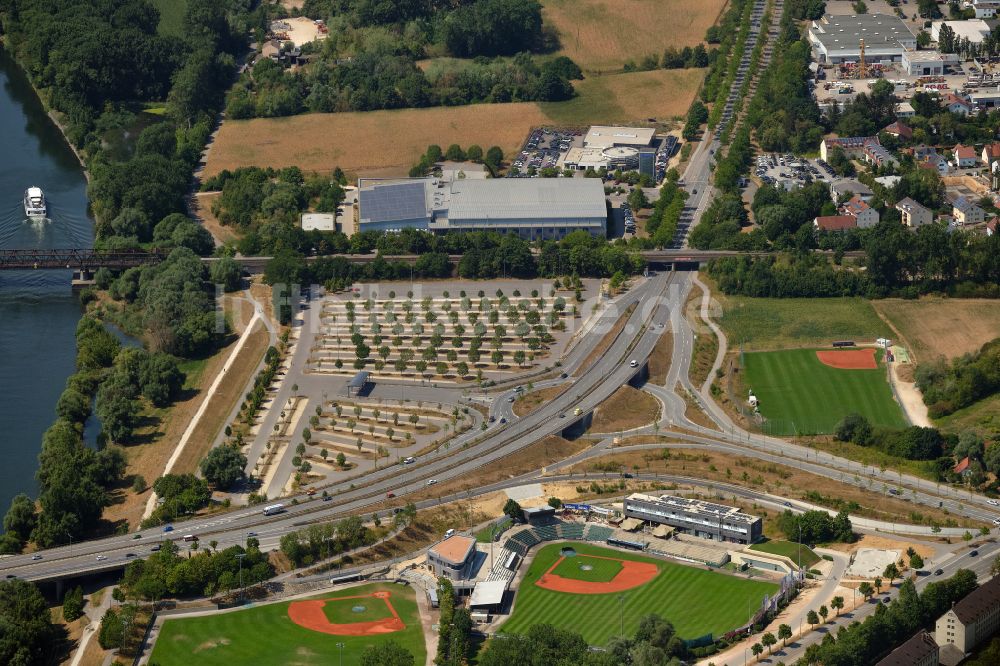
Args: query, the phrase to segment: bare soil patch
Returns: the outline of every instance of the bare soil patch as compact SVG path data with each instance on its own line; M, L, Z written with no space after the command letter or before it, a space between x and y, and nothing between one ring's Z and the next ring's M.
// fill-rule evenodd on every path
M202 225L213 237L218 245L236 241L238 237L237 232L230 227L224 226L212 212L212 204L221 196L221 192L200 192L195 195L193 202L194 206L193 213L196 218L201 221Z
M622 386L617 390L595 410L590 431L597 433L607 433L630 429L651 424L659 418L660 404L653 396L630 386Z
M517 416L522 417L530 413L542 405L553 399L563 391L565 387L560 385L539 389L522 395L513 405L513 411Z
M648 361L649 377L650 382L655 384L662 385L666 382L666 378L670 365L673 348L673 336L671 331L665 331L660 337L654 346Z
M926 362L938 357L950 358L976 351L984 344L1000 335L1000 300L926 297L916 300L888 299L871 302L877 313L888 322L909 348L916 362Z
M819 350L815 352L819 361L825 365L838 369L877 369L878 365L875 358L875 349L870 348L850 350Z

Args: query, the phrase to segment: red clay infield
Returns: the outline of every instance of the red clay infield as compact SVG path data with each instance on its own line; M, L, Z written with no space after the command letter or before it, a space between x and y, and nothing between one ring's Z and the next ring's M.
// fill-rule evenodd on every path
M378 591L371 594L324 599L296 601L291 603L288 608L288 615L293 622L305 628L322 633L347 636L367 636L383 634L404 630L406 626L400 618L390 600L391 593L387 591ZM343 624L330 623L322 609L327 602L354 599L371 599L374 598L383 600L393 617L373 621Z
M576 594L605 594L624 591L647 583L657 576L659 570L655 564L615 558L597 556L587 554L587 558L612 560L620 563L622 567L621 571L609 582L592 582L567 578L551 573L566 557L561 557L534 583L542 588L554 591Z
M816 351L816 355L822 364L839 369L877 369L878 366L876 361L874 348L865 348L867 349L844 350L832 350Z

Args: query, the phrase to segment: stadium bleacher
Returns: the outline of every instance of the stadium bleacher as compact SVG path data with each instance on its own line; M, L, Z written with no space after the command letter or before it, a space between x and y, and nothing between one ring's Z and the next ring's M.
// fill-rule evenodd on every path
M560 537L565 539L582 540L585 526L579 523L571 522L573 523L562 523L558 528L558 532Z
M585 536L586 541L601 542L605 542L614 534L614 530L608 527L597 525L590 525Z

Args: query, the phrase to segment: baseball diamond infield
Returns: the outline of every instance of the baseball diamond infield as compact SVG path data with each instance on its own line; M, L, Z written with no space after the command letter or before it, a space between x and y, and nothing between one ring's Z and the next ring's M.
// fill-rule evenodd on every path
M634 633L642 617L653 612L672 622L681 637L692 638L711 633L720 635L739 626L747 620L748 607L757 608L766 595L774 594L778 587L774 582L737 576L651 557L643 553L616 550L586 542L558 542L539 546L530 561L518 586L512 613L499 629L500 633L524 633L535 624L548 624L578 633L591 645L604 645L623 630L626 635ZM628 581L632 574L621 577L627 571L642 571L644 579ZM576 556L567 558L563 551L570 547ZM552 576L557 567L564 576Z
M827 366L839 369L878 369L874 348L866 348L864 349L842 350L817 350L816 355L820 362Z
M610 581L598 581L564 577L552 572L567 560L562 555L534 584L551 591L579 594L605 594L625 591L650 582L660 571L655 564L624 559L587 554L573 559L579 561L581 558L614 562L622 567Z
M346 666L357 666L365 649L383 645L390 641L400 645L414 656L414 663L424 665L427 654L424 631L415 590L409 586L379 582L328 590L306 598L257 604L198 616L165 618L152 647L150 662L166 666L232 666L238 664L317 666L342 663Z
M289 604L288 609L289 618L296 624L311 630L323 633L345 636L367 636L403 631L406 627L390 601L391 592L383 589L370 594L320 599L296 601ZM381 600L391 616L375 620L350 623L333 623L328 617L324 609L327 603L350 600L362 600L364 599ZM362 611L366 610L364 606L358 606Z

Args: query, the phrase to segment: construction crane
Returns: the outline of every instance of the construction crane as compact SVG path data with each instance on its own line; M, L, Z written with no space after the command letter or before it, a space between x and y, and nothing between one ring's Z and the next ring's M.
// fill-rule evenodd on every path
M862 80L868 78L867 68L865 58L865 45L864 40L862 37L860 40L860 53L858 73L858 78Z

